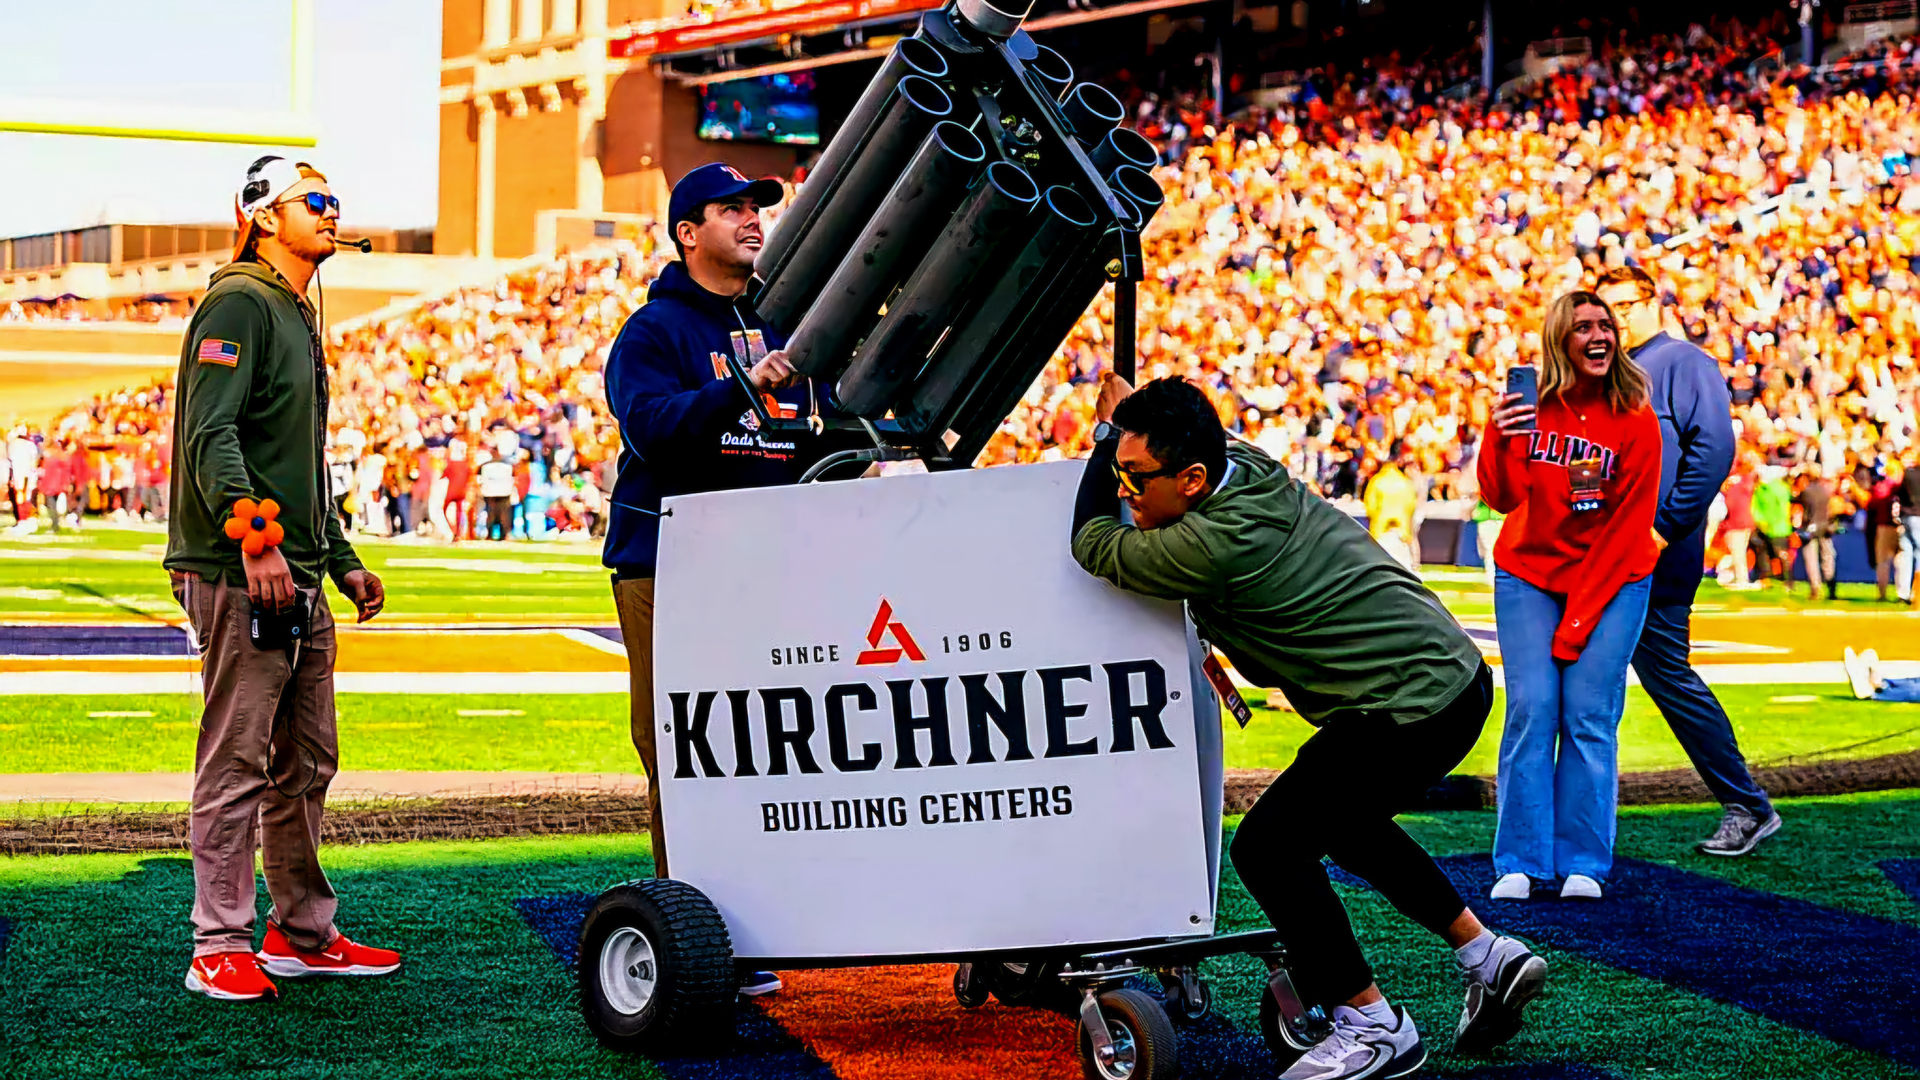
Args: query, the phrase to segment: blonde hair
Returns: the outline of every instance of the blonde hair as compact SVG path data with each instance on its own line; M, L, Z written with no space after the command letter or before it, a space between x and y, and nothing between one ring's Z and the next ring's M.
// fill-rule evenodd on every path
M1618 412L1630 412L1645 406L1650 399L1650 383L1645 373L1619 345L1618 322L1610 307L1594 292L1574 291L1561 296L1554 301L1546 317L1542 335L1543 362L1540 377L1540 397L1564 393L1577 383L1578 369L1566 348L1566 341L1574 325L1576 309L1585 306L1600 307L1616 331L1608 372L1604 379L1604 391L1609 407Z

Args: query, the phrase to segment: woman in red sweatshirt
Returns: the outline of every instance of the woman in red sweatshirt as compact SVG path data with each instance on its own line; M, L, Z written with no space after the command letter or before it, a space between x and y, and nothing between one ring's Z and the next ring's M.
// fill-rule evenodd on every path
M1661 431L1648 402L1648 379L1619 346L1617 325L1611 310L1591 292L1572 292L1554 301L1543 329L1538 411L1508 394L1494 416L1477 471L1483 500L1508 516L1495 551L1495 608L1506 695L1506 716L1498 769L1499 817L1494 847L1495 899L1525 899L1534 881L1563 880L1562 898L1598 898L1611 865L1616 821L1617 729L1623 711L1626 671L1641 632L1658 551L1652 529L1661 475Z

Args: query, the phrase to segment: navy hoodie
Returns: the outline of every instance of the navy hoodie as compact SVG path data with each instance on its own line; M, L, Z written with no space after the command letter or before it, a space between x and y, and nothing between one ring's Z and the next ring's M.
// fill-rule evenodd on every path
M761 433L746 395L724 366L734 331L757 330L764 336L768 352L783 348L787 339L758 317L745 297L727 298L703 289L677 260L667 265L650 289L647 302L625 322L606 363L605 381L610 407L621 429L622 447L602 563L626 576L652 576L657 561L660 500L671 495L792 483L829 449L829 439L806 433ZM809 383L805 380L773 395L802 419L810 414ZM825 385L816 387L822 417L834 415Z
M1704 525L1710 506L1729 473L1736 448L1730 414L1730 394L1717 360L1696 346L1660 332L1632 352L1632 359L1645 370L1650 379L1651 401L1662 431L1662 480L1654 527L1668 541L1653 575L1652 605L1690 604L1704 575L1705 542Z

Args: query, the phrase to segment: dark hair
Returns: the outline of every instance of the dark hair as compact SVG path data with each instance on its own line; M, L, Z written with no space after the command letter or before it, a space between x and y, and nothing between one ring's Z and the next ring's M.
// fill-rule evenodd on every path
M1196 463L1206 467L1208 483L1217 484L1226 472L1226 433L1211 402L1202 391L1180 378L1169 377L1148 382L1126 398L1114 409L1113 424L1122 431L1144 437L1149 451L1164 467L1182 469Z
M724 204L730 200L720 199L699 203L690 208L683 216L670 223L669 230L670 238L680 259L685 262L685 250L677 236L677 225L682 222L689 222L699 226L705 222L708 210L714 206Z
M1658 285L1652 276L1644 269L1638 266L1620 266L1611 268L1601 273L1596 280L1595 291L1610 285L1621 284L1631 284L1637 287L1642 300L1658 296Z

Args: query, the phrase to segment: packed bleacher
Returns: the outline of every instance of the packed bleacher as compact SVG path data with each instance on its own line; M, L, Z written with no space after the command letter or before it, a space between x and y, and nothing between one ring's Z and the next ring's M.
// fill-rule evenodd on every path
M1672 330L1719 356L1730 379L1739 434L1752 463L1826 472L1861 503L1884 458L1907 451L1916 430L1915 303L1920 197L1909 163L1920 124L1913 111L1914 41L1898 41L1820 72L1766 64L1783 26L1725 23L1629 45L1601 38L1587 61L1500 95L1447 93L1467 69L1466 55L1407 63L1389 56L1354 72L1308 71L1289 110L1244 109L1218 130L1207 125L1210 102L1129 94L1130 116L1172 147L1159 174L1168 202L1148 231L1139 320L1141 377L1181 375L1205 386L1228 424L1330 498L1357 497L1382 464L1399 461L1426 499L1471 496L1471 458L1504 365L1536 357L1546 303L1609 266L1642 264L1660 281ZM529 535L594 530L616 441L598 375L609 344L668 250L657 237L642 246L574 256L337 336L333 426L342 511L361 529L468 537L480 527L478 477L496 458L514 468L514 525ZM1088 449L1096 378L1110 356L1111 301L1100 300L982 455L985 465L1076 456ZM167 429L165 392L152 389L95 399L31 438L140 459Z

